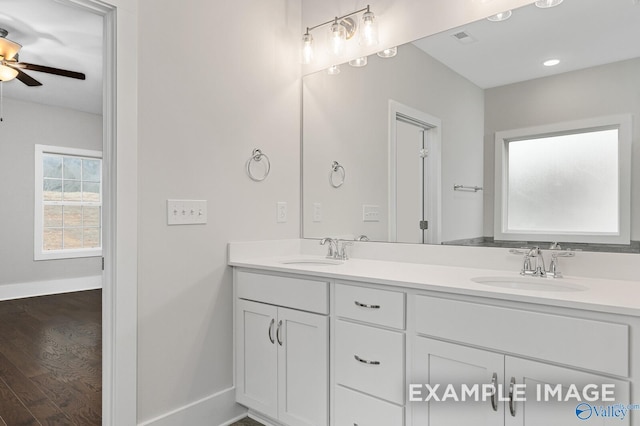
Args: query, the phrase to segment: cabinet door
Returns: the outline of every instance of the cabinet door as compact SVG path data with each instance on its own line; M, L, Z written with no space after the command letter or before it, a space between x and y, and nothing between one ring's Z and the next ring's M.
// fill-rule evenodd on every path
M276 335L278 347L278 419L289 426L328 426L328 347L328 317L284 308L278 308L278 319L279 329Z
M624 418L613 416L617 409L616 404L626 405L630 403L629 383L593 374L586 373L562 367L506 356L505 361L505 393L508 394L511 380L518 384L525 384L526 401L506 404L505 422L506 426L561 426L584 425L586 419L589 425L630 425L629 412ZM577 401L574 397L565 402L557 402L558 397L554 396L545 401L545 384L552 389L561 384L562 392L561 401L570 390L571 385L575 385L582 399L582 391L584 386L590 384L600 386L604 384L615 384L615 402L587 401ZM538 396L538 388L542 392Z
M481 389L483 384L494 384L496 389L503 382L504 355L422 337L416 337L414 347L410 378L410 383L434 386L440 384L437 394L441 398L444 394L444 390L450 383L461 400L461 386L465 383L469 388L476 384ZM499 396L483 401L480 394L479 401L456 402L451 400L445 401L419 401L410 402L413 426L479 426L483 425L494 426L502 424L504 416L504 404L499 401ZM424 400L429 394L423 385L420 396Z
M236 319L235 323L236 343L236 401L246 406L273 417L277 417L277 349L276 336L277 308L273 306L244 300L236 300Z

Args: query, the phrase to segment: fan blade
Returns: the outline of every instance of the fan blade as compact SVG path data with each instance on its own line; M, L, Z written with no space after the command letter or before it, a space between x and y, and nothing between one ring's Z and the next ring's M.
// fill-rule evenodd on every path
M85 80L86 78L85 74L77 72L55 68L46 66L27 63L23 62L18 62L17 66L23 69L52 74L76 79Z
M16 78L26 85L29 86L42 86L42 83L41 83L32 77L15 67L14 67L18 72L18 74Z

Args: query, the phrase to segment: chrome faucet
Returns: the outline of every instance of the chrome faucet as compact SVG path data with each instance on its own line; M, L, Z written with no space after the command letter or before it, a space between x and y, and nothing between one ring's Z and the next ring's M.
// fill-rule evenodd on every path
M522 275L528 275L536 277L546 277L546 270L545 266L544 259L542 252L539 247L535 246L528 251L525 255L523 263L523 267L520 273Z
M329 242L326 258L333 259L337 259L339 255L338 254L338 241L339 240L328 237L327 237L320 240L320 245L324 245Z

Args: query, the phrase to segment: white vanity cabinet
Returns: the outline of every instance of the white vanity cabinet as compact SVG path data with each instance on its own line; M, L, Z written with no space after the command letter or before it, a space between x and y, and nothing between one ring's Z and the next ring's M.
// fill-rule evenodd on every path
M262 414L289 426L328 426L329 333L328 326L328 282L239 271L235 271L236 296L235 307L235 327L236 401Z
M335 286L334 297L335 304L333 348L334 397L335 405L333 426L351 426L355 425L382 426L404 426L405 380L405 293L400 291L389 291L338 282Z
M630 383L616 376L628 376L629 369L628 325L532 311L519 310L434 297L416 296L415 329L417 333L413 345L411 375L412 381L417 384L442 385L438 395L443 398L445 384L453 384L461 399L461 385L490 385L496 389L496 397L483 399L478 402L439 401L434 398L427 402L412 402L412 426L496 425L519 426L566 426L583 424L584 420L577 417L576 410L581 402L573 398L565 402L557 402L557 395L544 402L545 384L554 387L560 385L564 396L573 383L580 391L588 384L597 385L600 390L603 384L615 386L615 402L591 402L591 406L607 406L630 401ZM600 417L594 414L589 420L591 425L630 425L630 418ZM511 385L524 385L523 402L511 397ZM611 343L603 346L598 344L598 336L610 338ZM426 399L428 391L423 388L416 396ZM538 402L538 389L544 400ZM597 373L581 371L578 366Z

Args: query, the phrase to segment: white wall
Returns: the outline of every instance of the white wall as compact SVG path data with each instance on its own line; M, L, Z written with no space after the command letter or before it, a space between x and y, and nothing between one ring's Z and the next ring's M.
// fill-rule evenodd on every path
M482 154L483 147L484 91L411 44L399 46L398 55L391 59L382 59L372 55L366 68L356 68L344 65L340 74L333 76L321 71L304 77L303 90L303 135L304 237L320 238L326 236L366 234L372 241L388 241L389 159L388 135L389 99L394 100L442 120L441 136L442 140L442 199L441 208L443 241L480 237L482 233L482 198L479 194L454 192L453 183L477 184L482 182L483 173ZM328 183L328 173L333 160L339 161L346 169L347 177L343 186L335 190ZM362 222L362 204L379 205L381 217L379 222ZM322 203L322 222L313 222L313 203ZM419 159L416 149L416 167Z
M0 191L3 206L0 211L0 285L92 276L101 274L101 258L89 258L34 261L34 166L35 144L39 144L88 149L102 151L102 116L68 109L4 98L4 121L0 123L0 182L4 182ZM9 84L22 84L17 81Z
M499 131L619 114L633 114L633 126L632 147L631 240L640 241L640 195L638 189L640 178L640 77L640 58L621 62L500 87L487 90L485 96L485 174L484 178L485 190L484 208L485 212L484 236L493 236L494 228L493 218L494 208L494 172L495 132Z
M231 241L299 237L299 170L300 70L297 53L301 11L298 0L278 0L221 2L154 0L141 0L139 4L139 132L139 215L138 420L144 422L233 386L232 335L232 292L231 269L226 266L226 243ZM208 199L208 224L192 226L166 226L166 199ZM245 173L245 162L257 146L270 157L272 173L263 183L252 182ZM288 202L289 218L287 223L276 223L276 204L279 200ZM210 412L208 424L214 424L219 413Z
M299 35L301 39L305 27L312 27L338 16L342 16L370 5L371 9L379 19L379 30L380 36L379 45L369 48L361 48L356 36L348 43L344 60L347 61L356 57L372 54L385 48L399 45L484 18L500 12L533 3L533 0L372 0L357 0L353 1L339 0L302 0L303 8L302 24L303 28ZM336 61L328 56L325 44L328 27L325 26L311 32L317 45L315 62L302 68L305 75L327 67Z

